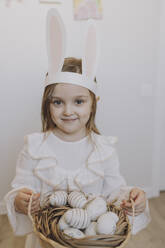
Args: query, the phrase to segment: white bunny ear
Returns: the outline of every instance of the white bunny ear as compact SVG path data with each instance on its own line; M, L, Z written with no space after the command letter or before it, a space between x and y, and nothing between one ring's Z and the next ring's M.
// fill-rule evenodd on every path
M51 9L48 11L47 18L47 44L48 64L48 79L49 83L54 81L56 74L62 70L62 68L64 61L66 45L66 36L65 27L63 22L57 10L55 9Z
M82 60L82 68L83 74L92 79L96 78L95 77L97 68L99 51L98 50L98 37L96 31L96 27L93 21L89 19L88 24L87 32L85 40L85 45L84 54Z

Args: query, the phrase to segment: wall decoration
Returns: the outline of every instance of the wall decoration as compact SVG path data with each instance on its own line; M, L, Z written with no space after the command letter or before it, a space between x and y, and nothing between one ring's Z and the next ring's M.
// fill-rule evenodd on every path
M84 20L92 18L95 19L102 19L102 7L101 0L74 0L74 16L75 20Z
M61 0L38 0L41 2L39 3L50 4L61 4Z
M6 6L6 7L10 7L11 3L13 0L5 0ZM15 0L16 2L20 2L20 3L24 1L22 0Z
M38 3L49 4L61 4L62 2L62 0L37 0L40 2ZM22 2L22 4L24 0L5 0L6 6L9 7L11 6L11 2L15 2L13 1L17 2L21 2L20 3Z

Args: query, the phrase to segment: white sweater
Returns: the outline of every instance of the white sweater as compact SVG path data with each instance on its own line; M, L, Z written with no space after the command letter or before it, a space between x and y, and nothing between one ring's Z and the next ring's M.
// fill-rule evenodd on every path
M132 187L127 187L124 179L121 175L119 169L119 163L116 151L113 145L116 141L116 137L108 137L91 133L93 143L89 143L87 137L75 142L69 142L63 141L55 136L52 132L45 133L34 133L25 137L25 143L23 148L19 155L16 170L16 175L12 183L12 190L6 195L5 200L9 219L12 227L16 235L24 235L32 232L32 226L28 216L15 212L14 205L14 199L19 189L26 187L31 189L35 192L40 192L42 198L46 192L55 189L81 190L87 194L91 194L95 196L102 195L110 201L117 197L118 201L117 204L120 204L121 200L129 196L129 193ZM147 205L145 212L135 217L132 233L134 234L145 227L149 223L150 219L149 210ZM27 247L35 248L39 248L38 242L34 237L27 240Z

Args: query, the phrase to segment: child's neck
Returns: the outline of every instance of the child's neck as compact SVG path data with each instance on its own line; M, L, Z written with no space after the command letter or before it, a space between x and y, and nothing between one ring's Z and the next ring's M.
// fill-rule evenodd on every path
M80 132L72 133L66 133L60 130L61 129L56 129L56 127L53 131L53 132L55 135L56 136L64 141L72 142L77 141L78 141L86 136L87 136L87 134L86 129L80 130L78 131Z

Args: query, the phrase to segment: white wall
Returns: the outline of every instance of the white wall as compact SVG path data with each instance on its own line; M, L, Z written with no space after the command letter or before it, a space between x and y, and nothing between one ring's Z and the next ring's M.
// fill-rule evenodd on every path
M165 72L164 68L165 60L165 24L164 26L165 20L165 1L161 0L160 3L161 3L160 20L160 31L159 52L158 68L157 79L157 83L155 89L156 89L156 93L155 110L156 108L155 117L155 139L154 147L155 155L154 160L156 165L153 172L153 177L154 175L153 181L158 182L154 185L161 190L165 190L165 168L164 164L165 158L165 154L164 150L165 144Z
M97 118L98 126L103 134L118 136L119 140L118 148L121 165L121 170L130 185L136 185L145 187L152 191L154 183L153 171L154 161L153 157L154 125L154 97L151 92L147 92L148 96L142 96L142 88L149 87L149 91L154 87L156 83L158 38L159 26L159 0L103 0L104 19L96 22L101 35L101 51L100 64L97 75L97 78L100 83L100 92L101 100L99 104ZM0 163L1 167L0 182L0 199L10 190L10 183L15 173L15 164L18 153L23 143L23 136L34 131L40 131L41 127L40 118L40 111L41 97L43 90L44 75L47 70L47 60L45 44L45 21L47 10L54 5L39 5L37 0L24 0L22 4L14 2L10 8L6 8L1 1L0 6L0 76L1 88L0 93L1 133L0 146L1 150ZM69 44L68 48L67 55L81 56L79 45L82 45L82 35L85 28L85 22L74 22L72 12L73 8L72 4L72 0L68 0L57 6L63 17L68 30L68 40Z

